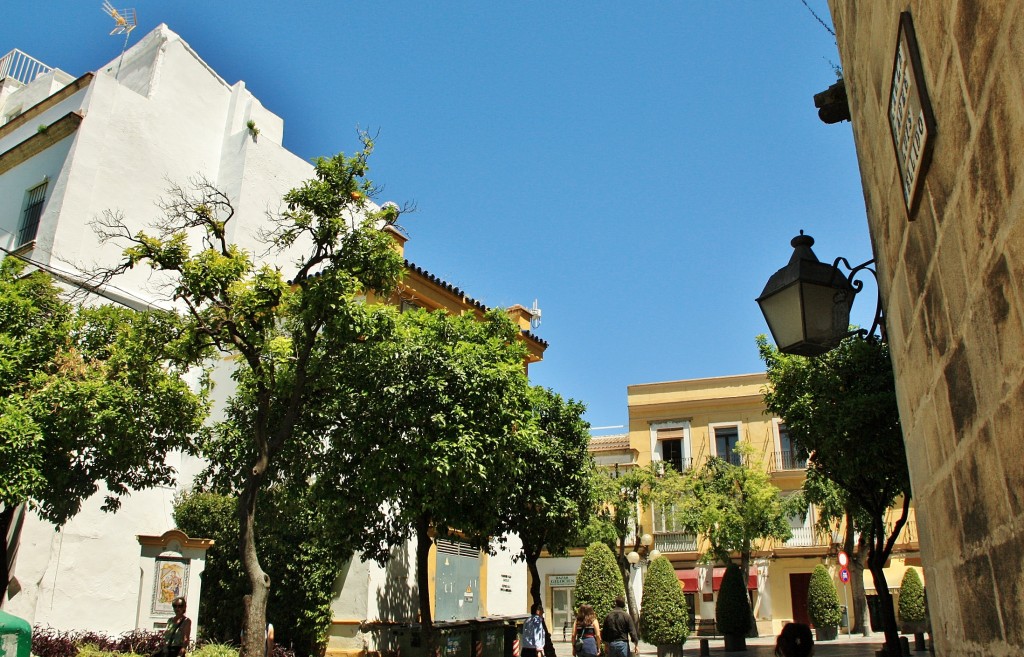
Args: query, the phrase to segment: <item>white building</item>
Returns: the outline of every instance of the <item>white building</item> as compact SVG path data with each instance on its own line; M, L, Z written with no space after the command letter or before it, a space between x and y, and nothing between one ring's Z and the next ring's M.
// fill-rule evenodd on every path
M76 79L14 50L0 61L0 248L31 259L47 269L73 273L94 263L112 264L120 259L119 247L99 244L89 222L108 210L121 211L130 227L142 229L159 214L155 201L165 196L169 184L202 175L228 194L236 210L227 240L255 249L255 229L286 191L312 175L312 166L282 146L283 120L262 106L241 81L229 85L176 34L162 24L125 53L118 72L118 61ZM27 514L4 610L33 622L65 629L86 629L116 633L139 627L158 627L171 614L153 595L161 576L181 586L195 615L206 544L171 531L172 488L134 492L115 515L100 512L101 494L87 501L82 512L59 531ZM415 609L414 570L412 544L385 570L353 560L336 604L331 648L340 650L364 648L358 624L367 620L395 620L379 605L385 587L407 579L408 609ZM513 563L508 552L496 557L469 555L483 563L476 571L483 584L474 609L480 614L522 613L526 607L525 566ZM145 270L133 270L117 280L108 294L139 307L159 299ZM203 464L185 455L172 456L181 483L187 484ZM445 284L415 267L416 271L445 293ZM220 385L214 394L221 400L227 396L228 386ZM437 598L439 612L448 603Z

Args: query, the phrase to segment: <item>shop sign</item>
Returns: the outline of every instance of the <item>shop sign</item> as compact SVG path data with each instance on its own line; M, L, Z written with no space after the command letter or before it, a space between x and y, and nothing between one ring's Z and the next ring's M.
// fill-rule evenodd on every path
M910 12L902 12L900 19L890 90L889 119L891 134L896 157L903 197L908 219L913 220L920 197L921 183L930 161L935 131L935 122L927 92L916 38Z
M575 587L576 583L576 575L552 575L549 579L549 587Z

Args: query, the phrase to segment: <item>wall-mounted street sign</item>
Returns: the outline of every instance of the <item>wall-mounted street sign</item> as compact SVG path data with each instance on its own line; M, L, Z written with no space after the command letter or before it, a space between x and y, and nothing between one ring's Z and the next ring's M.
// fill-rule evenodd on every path
M910 12L903 12L900 16L899 28L893 67L889 106L889 121L906 211L909 220L913 220L919 202L923 179L930 161L935 131L935 121L925 85L924 75Z

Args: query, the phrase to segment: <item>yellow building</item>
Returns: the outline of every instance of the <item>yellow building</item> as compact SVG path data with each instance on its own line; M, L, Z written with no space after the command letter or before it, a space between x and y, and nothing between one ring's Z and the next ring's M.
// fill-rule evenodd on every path
M671 464L680 471L701 467L713 456L740 463L735 444L743 441L756 449L748 464L768 471L784 496L796 493L805 479L806 457L790 443L785 424L765 412L762 394L767 382L764 373L632 385L628 387L629 445L637 456L637 466L646 466L653 460ZM823 562L834 575L842 604L848 604L849 590L839 580L839 567L836 560L842 535L839 527L824 535L815 530L816 515L813 506L805 517L791 517L792 537L786 542L763 541L755 546L748 584L760 634L776 634L787 621L807 622L806 589L812 569ZM654 547L671 560L697 619L712 619L723 569L700 561L704 546L701 539L674 526L672 515L661 509L647 509L643 519L643 529L654 536ZM886 572L890 589L898 589L905 567L920 564L913 515L898 541ZM874 595L874 584L867 572L864 581L869 596Z

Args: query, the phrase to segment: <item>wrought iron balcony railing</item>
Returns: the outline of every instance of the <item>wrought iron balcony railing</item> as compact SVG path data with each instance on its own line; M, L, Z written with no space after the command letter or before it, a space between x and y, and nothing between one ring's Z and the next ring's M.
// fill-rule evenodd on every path
M681 552L696 551L697 547L697 538L694 534L686 532L655 532L654 537L654 547L663 553L672 552Z
M774 453L774 463L776 471L789 470L806 470L808 459L807 455L801 452L792 450L783 450Z

